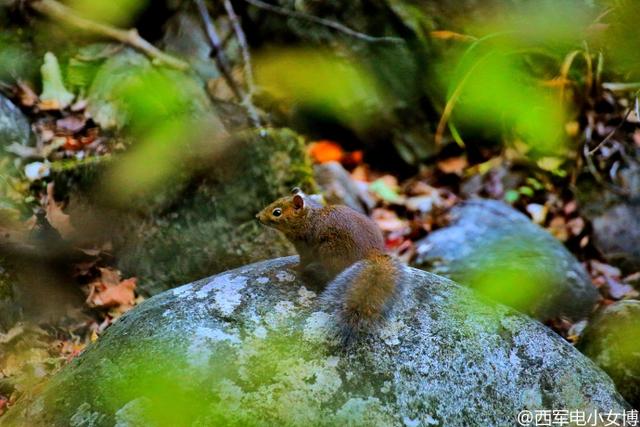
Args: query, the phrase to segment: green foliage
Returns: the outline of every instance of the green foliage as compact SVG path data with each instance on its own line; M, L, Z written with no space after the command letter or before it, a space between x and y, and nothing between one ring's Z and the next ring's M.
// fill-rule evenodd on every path
M39 99L43 102L50 102L62 109L66 108L71 103L75 97L75 95L67 90L63 81L59 63L55 55L51 52L47 52L44 57L44 62L41 68L43 89Z
M361 129L371 124L372 118L383 108L384 94L365 67L353 60L340 59L331 53L319 51L315 49L294 49L292 50L272 51L264 54L256 60L256 75L258 83L273 95L281 100L321 112L356 129ZM282 73L286 71L286 78Z
M148 4L150 0L71 0L68 5L85 17L100 22L106 22L117 26L126 27L131 25L137 16Z
M447 105L440 127L448 121L452 136L462 146L470 129L494 135L502 135L508 142L525 148L525 153L535 159L543 156L564 155L568 147L565 125L572 113L571 109L564 101L561 91L552 86L546 87L544 83L561 74L562 62L573 49L572 60L582 47L582 42L592 11L579 1L547 2L536 2L534 6L521 8L517 11L496 17L494 21L475 23L466 30L472 34L483 35L453 60L456 64L454 74L444 82L448 87ZM570 72L572 63L568 61L566 73Z

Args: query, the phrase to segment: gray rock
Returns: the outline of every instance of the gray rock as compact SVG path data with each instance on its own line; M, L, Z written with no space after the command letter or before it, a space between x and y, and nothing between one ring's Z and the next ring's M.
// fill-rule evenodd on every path
M640 147L634 150L630 149L628 158L630 165L623 165L616 174L617 178L615 184L603 184L596 181L590 176L583 176L578 179L576 190L576 197L579 202L580 213L591 222L593 230L593 243L607 261L630 273L640 270Z
M611 376L620 392L634 408L640 408L640 301L634 300L625 300L611 304L598 313L586 328L579 344L579 349Z
M617 265L628 271L635 271L640 270L640 201L615 205L603 211L600 215L594 216L592 220L594 243L598 249L610 263Z
M375 203L364 187L359 187L358 184L344 168L340 163L334 161L325 163L314 165L314 177L318 185L322 190L325 200L330 204L340 204L348 206L361 213L366 214L372 209Z
M411 284L395 315L385 326L348 352L340 351L330 333L332 318L319 307L317 295L297 280L293 269L297 259L290 257L261 262L182 286L147 300L118 321L102 337L49 382L41 394L11 409L2 421L8 426L19 425L27 419L30 426L105 425L174 425L197 426L222 425L402 425L495 426L514 425L518 411L556 408L621 412L628 405L617 393L610 379L589 360L545 326L510 309L478 300L471 291L441 277L410 268Z
M542 320L563 316L578 319L586 317L591 311L598 297L598 292L592 284L584 268L562 244L545 230L530 221L528 217L505 204L494 200L472 200L452 211L453 220L449 226L435 231L417 244L418 256L416 264L433 272L447 276L460 283L475 288L481 293L497 301L511 306Z
M28 145L31 135L30 125L23 113L8 99L0 94L0 146L6 147L13 144L22 145Z

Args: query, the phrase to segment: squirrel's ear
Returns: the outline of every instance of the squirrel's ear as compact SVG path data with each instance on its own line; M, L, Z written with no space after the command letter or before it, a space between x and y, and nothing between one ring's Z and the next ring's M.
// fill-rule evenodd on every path
M298 209L302 208L304 205L304 200L302 196L298 194L295 194L293 198L293 203L295 208Z
M301 193L301 189L298 187L293 187L291 190L291 194L294 195Z

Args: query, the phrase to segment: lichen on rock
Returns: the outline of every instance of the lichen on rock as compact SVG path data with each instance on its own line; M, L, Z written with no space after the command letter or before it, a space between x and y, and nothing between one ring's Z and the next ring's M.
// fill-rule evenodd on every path
M616 392L611 380L584 356L543 325L505 307L477 300L471 291L439 276L413 269L407 295L387 324L345 352L331 332L334 319L319 303L318 295L305 287L294 275L295 257L259 262L154 296L122 317L93 345L50 381L34 404L24 402L10 411L3 420L9 427L29 418L31 425L66 426L74 416L89 417L96 426L113 425L118 422L148 425L404 425L491 426L514 425L518 411L555 408L620 412L629 406Z

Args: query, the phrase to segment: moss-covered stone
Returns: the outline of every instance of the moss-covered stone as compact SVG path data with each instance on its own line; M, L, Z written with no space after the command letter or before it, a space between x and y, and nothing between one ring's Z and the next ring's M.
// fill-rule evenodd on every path
M497 426L517 425L516 417L521 410L569 409L594 413L620 412L629 408L608 377L572 346L542 324L502 306L480 301L471 292L442 277L408 268L409 283L395 314L384 326L345 352L332 337L333 317L316 292L309 291L295 276L295 256L246 266L169 291L148 300L119 319L99 340L50 381L34 399L24 400L3 416L3 425L10 426L181 426Z
M306 156L304 141L294 132L285 129L246 133L238 136L221 158L216 161L201 182L177 195L175 206L147 217L141 224L135 224L134 235L126 238L117 252L120 267L128 274L139 277L143 288L152 293L216 272L259 260L292 253L292 247L279 234L259 226L254 216L264 205L286 193L295 185L313 190L312 168Z
M599 311L586 328L579 344L579 349L610 375L616 385L618 390L634 408L640 408L640 301L634 300L623 300L610 305Z
M125 275L138 277L140 287L145 293L153 294L175 285L254 261L294 253L291 245L278 233L259 226L254 216L264 205L290 191L293 186L300 186L311 192L315 189L312 167L306 153L305 142L299 135L289 129L272 129L239 133L224 142L212 142L222 147L215 154L193 162L189 160L182 168L181 176L157 192L130 200L126 205L115 207L103 198L102 178L112 165L118 164L117 156L79 162L55 163L52 170L58 201L66 197L70 203L67 209L73 224L85 241L111 241L114 245L114 255Z

